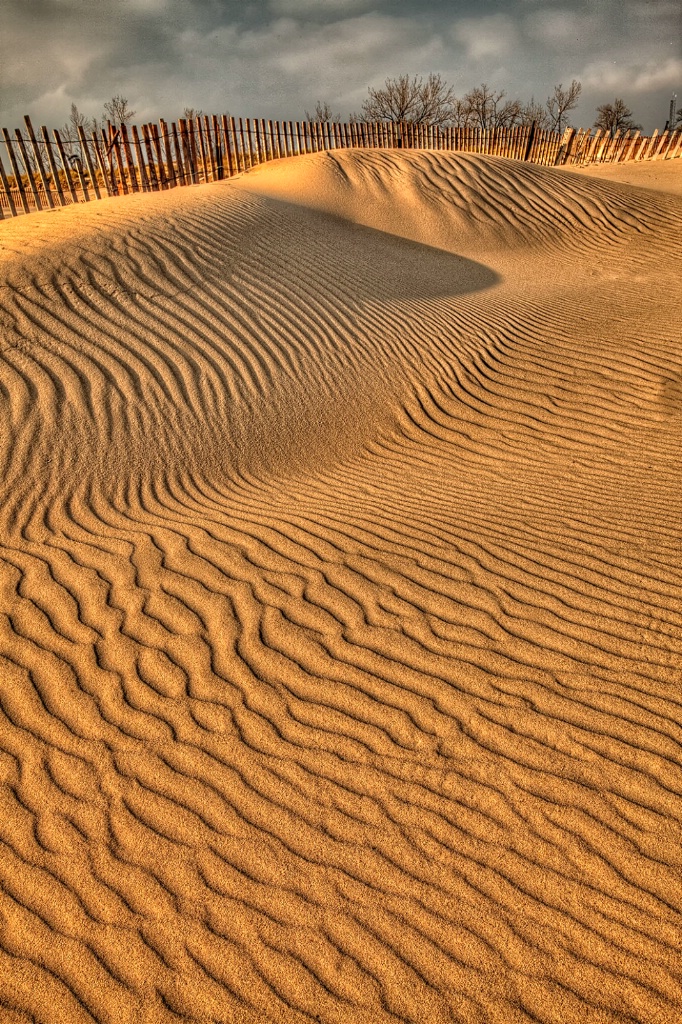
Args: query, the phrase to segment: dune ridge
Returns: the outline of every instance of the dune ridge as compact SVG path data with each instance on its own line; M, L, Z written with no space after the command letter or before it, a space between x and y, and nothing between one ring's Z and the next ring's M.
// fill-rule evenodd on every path
M490 1022L672 1022L682 1015L681 505L682 363L678 329L682 198L565 172L468 155L369 151L295 158L216 185L109 201L0 224L0 630L0 1019L4 1022Z

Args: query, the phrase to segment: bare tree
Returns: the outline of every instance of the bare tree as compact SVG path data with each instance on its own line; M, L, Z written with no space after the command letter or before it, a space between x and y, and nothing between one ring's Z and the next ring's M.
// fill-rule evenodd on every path
M613 104L604 104L597 108L597 117L593 126L609 133L612 138L617 131L641 130L641 125L635 123L632 119L632 112L621 98L616 98Z
M362 105L362 119L368 121L387 121L442 125L452 122L453 89L443 81L440 75L431 73L425 82L421 77L402 75L397 78L386 80L383 88L376 89L368 88L369 95Z
M551 128L550 117L545 105L536 101L532 96L531 100L522 106L520 111L519 124L526 127L535 123L538 128L545 130Z
M339 123L341 119L339 114L334 114L331 108L327 102L318 101L316 103L315 111L312 113L305 109L305 117L308 122L334 122Z
M555 85L553 95L546 100L546 107L549 120L549 128L560 133L567 127L568 123L567 113L576 108L582 89L581 83L574 79L568 88L564 89L562 83Z
M130 123L136 115L136 111L130 109L127 98L117 95L108 102L104 104L103 121L109 121L117 128L124 124Z
M203 110L190 107L185 107L182 116L184 120L188 120L193 121L195 118L203 116Z
M483 83L463 96L463 109L466 119L465 125L482 129L499 128L508 128L520 123L521 118L522 106L518 99L503 101L506 94L504 90L494 91L487 83Z
M95 118L90 118L79 110L76 104L72 103L69 118L59 131L67 157L83 157L79 140L78 129L82 128L86 135L90 134L97 129L97 122Z
M464 99L455 98L452 103L451 110L451 119L452 125L456 128L467 128L470 124L470 117L471 113L468 105Z

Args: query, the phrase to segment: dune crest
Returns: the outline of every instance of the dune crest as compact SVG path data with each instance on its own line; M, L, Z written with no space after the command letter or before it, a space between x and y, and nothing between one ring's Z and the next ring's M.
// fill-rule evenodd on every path
M292 159L218 185L112 200L0 224L0 1019L4 1022L453 1022L670 1022L682 1015L682 775L679 683L682 677L682 353L678 341L682 198L560 171L471 156L369 151Z

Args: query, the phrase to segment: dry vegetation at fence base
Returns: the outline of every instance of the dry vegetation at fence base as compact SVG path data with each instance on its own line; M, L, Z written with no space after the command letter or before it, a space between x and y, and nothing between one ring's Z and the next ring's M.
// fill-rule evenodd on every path
M471 156L374 152L329 154L272 165L229 183L107 201L2 223L0 409L0 1018L61 1024L200 1021L359 1022L666 1024L680 1017L682 780L678 687L682 665L680 471L682 359L677 328L682 201L673 196L557 170Z

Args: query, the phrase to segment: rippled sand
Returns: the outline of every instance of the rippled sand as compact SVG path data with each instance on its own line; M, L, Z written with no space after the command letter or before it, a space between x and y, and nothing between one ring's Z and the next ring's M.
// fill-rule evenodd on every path
M231 182L102 202L0 224L0 1015L1 1023L346 1022L671 1024L682 1019L682 408L680 161L663 186L613 181L484 157L344 151L276 163Z

